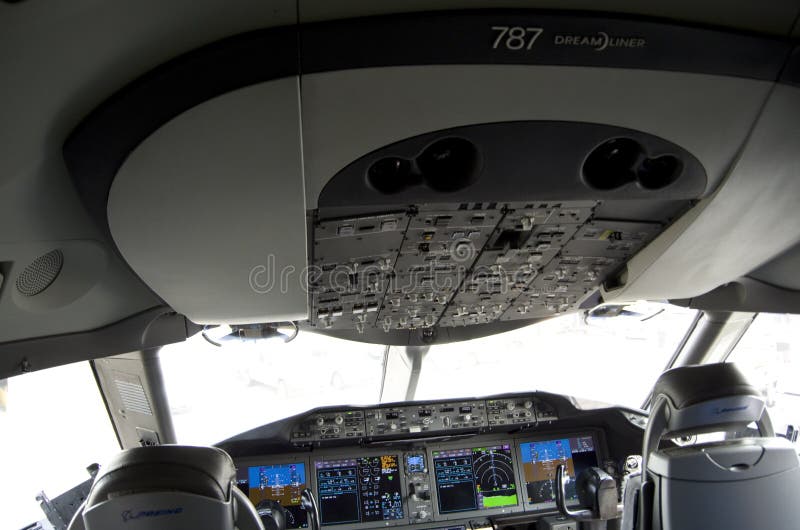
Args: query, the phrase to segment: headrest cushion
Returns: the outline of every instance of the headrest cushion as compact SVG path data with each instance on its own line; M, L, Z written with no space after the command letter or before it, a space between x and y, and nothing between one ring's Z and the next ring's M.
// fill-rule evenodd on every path
M654 399L661 394L666 396L678 410L704 402L727 397L738 396L749 396L760 397L758 390L749 383L736 365L729 363L718 363L714 364L688 366L671 369L662 374L655 384L653 395Z
M145 492L162 491L177 491L195 494L223 501L228 499L231 482L235 477L235 467L229 455L218 448L168 445L130 449L120 453L104 466L96 478L89 495L86 506L90 507L115 497Z

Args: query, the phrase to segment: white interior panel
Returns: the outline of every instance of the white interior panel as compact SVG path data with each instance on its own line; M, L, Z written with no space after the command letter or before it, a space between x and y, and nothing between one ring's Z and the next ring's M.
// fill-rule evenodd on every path
M489 122L528 120L555 120L599 123L631 128L659 136L685 148L698 158L708 173L710 189L714 189L725 175L758 115L772 84L767 82L738 78L671 72L579 67L502 65L473 65L469 66L419 66L376 68L331 72L303 76L302 91L304 145L308 208L315 208L319 194L327 181L350 162L380 147L415 135L452 127Z
M800 209L798 205L800 190L800 89L784 85L777 85L753 131L752 135L725 183L715 195L705 200L690 214L691 222L679 221L636 256L629 264L629 285L622 291L609 294L608 298L640 299L665 297L688 298L702 294L747 274L800 241Z
M180 115L155 132L132 153L118 173L110 191L108 210L110 230L123 256L139 276L173 308L197 323L247 323L307 319L307 295L298 279L307 262L305 210L300 143L297 77L252 86L215 98Z

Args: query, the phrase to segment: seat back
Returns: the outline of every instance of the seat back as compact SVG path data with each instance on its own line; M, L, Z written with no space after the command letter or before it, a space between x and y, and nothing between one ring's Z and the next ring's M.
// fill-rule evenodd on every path
M732 363L675 368L663 374L654 386L653 405L643 441L641 476L627 482L622 527L626 530L687 530L715 528L790 528L800 517L800 503L789 501L800 487L800 463L795 447L787 441L775 438L762 398ZM709 432L742 430L752 422L756 422L762 437L737 439L685 447L658 448L662 439Z
M247 498L235 485L235 467L229 455L220 449L208 447L173 446L166 445L131 449L121 452L103 467L96 477L86 501L73 518L68 530L112 530L116 528L131 530L174 530L203 528L225 530L263 530L263 525L254 507Z

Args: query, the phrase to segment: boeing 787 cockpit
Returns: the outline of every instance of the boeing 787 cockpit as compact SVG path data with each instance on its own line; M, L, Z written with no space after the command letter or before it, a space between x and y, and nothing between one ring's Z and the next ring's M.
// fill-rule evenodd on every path
M0 527L12 530L670 530L800 529L800 445L800 0L681 2L505 0L137 0L2 0L0 9Z

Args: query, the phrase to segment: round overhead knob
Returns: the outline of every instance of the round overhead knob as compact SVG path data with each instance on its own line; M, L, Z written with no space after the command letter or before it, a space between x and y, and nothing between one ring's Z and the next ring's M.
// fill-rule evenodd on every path
M426 519L428 516L429 515L427 511L423 510L420 510L417 514L417 518L420 519Z
M345 421L341 415L337 415L334 420L335 424L340 425Z
M507 410L511 411L514 410L516 405L515 404L513 401L509 401L506 405Z
M390 430L396 430L398 428L397 424L393 423L389 425Z
M323 426L325 422L325 421L324 417L318 417L316 420L316 425L319 426Z
M533 402L530 400L526 400L524 404L524 408L529 409L531 409L533 405Z
M471 414L465 414L463 417L465 422L466 420L467 422L471 421L472 417Z

